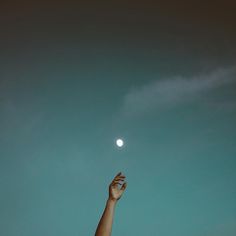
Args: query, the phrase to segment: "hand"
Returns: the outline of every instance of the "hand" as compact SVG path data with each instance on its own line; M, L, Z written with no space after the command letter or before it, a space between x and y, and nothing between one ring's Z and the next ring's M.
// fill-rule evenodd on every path
M111 200L116 201L120 199L127 186L127 184L126 182L122 182L124 181L126 177L123 174L122 176L120 171L115 177L109 186L109 200ZM121 185L121 187L120 189L118 185Z

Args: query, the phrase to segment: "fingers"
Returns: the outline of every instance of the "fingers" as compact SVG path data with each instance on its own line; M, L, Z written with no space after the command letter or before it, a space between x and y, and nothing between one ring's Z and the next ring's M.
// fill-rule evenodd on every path
M123 184L121 183L125 180L123 179L114 179L111 184L114 185L118 184L121 185Z
M123 184L121 188L122 192L123 191L125 190L127 186L127 182L123 183Z
M112 184L110 185L114 186L118 185L122 185L122 183L118 182L112 182Z
M112 182L111 185L122 185L122 183L125 179L126 177L125 176L120 173L122 172L119 172L115 177Z
M119 172L115 177L115 178L121 175L121 172Z
M120 172L114 177L113 181L114 180L124 179L125 178L124 174L123 176L121 172Z
M124 176L120 176L122 177L117 177L114 179L112 180L114 181L118 181L119 180L124 181L126 177Z
M124 180L124 178L116 178L118 179L114 179L112 182L112 186L114 184L120 184L121 185Z

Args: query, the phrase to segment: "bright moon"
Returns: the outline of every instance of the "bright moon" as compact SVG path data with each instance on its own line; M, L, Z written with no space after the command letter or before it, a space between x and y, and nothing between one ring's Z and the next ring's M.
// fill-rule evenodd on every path
M118 147L122 147L124 145L124 141L122 139L118 139L116 140L116 144Z

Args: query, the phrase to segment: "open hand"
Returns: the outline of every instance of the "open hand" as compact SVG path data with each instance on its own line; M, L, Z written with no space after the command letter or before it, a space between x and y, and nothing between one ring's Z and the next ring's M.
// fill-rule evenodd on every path
M126 177L119 172L115 177L109 186L109 199L112 200L116 201L120 199L127 186L127 182L124 182L124 181ZM119 188L119 185L121 185L121 188Z

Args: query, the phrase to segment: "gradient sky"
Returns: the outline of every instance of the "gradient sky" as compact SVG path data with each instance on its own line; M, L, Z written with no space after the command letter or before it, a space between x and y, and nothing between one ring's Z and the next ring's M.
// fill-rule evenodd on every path
M107 2L71 1L2 1L0 5L0 203L0 236L89 236L94 234L108 195L108 186L114 175L121 171L126 175L128 184L126 192L117 205L113 228L113 236L236 236L236 42L236 5L234 1L190 1L167 1L163 3L128 1ZM116 149L114 142L117 137L123 137L126 144L122 150Z

